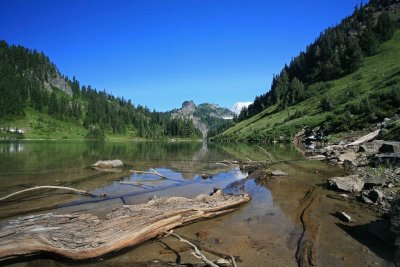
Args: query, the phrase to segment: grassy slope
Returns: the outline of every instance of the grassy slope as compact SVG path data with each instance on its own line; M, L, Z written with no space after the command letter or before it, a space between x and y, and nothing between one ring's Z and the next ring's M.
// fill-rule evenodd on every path
M27 139L44 139L83 140L88 132L80 123L74 122L68 122L62 121L28 107L25 109L26 117L19 119L15 119L11 121L2 121L0 117L0 127L6 127L22 129L25 131L24 138ZM146 140L145 138L135 137L136 133L131 129L127 129L124 134L113 134L110 130L106 131L106 139L114 141L137 140ZM0 130L0 139L3 137L17 138L16 134L5 133ZM199 139L181 138L166 138L166 140L171 140L192 141L196 141Z
M30 139L83 139L88 131L76 123L61 121L54 118L44 113L41 113L28 107L25 111L26 115L24 118L11 121L12 122L0 122L1 126L17 127L25 130L25 138Z
M400 31L397 31L392 39L381 45L377 54L373 56L364 59L362 67L357 71L351 74L329 82L330 86L321 90L321 84L315 84L308 86L307 91L312 97L296 105L289 107L285 110L280 112L274 113L276 106L272 106L258 114L230 128L218 136L217 139L224 140L250 140L252 135L266 135L273 136L276 140L281 136L293 136L300 129L305 126L315 127L325 121L327 115L332 113L344 112L344 106L348 103L356 103L368 95L376 90L384 91L389 90L389 86L385 84L391 79L391 87L395 83L400 84L400 79L398 75L400 68ZM336 106L332 112L322 112L319 106L320 101L325 95L329 95L333 99L341 99L340 104ZM297 111L304 112L308 115L295 119L288 120L288 117L293 115ZM342 99L348 89L356 91L356 96L346 99Z

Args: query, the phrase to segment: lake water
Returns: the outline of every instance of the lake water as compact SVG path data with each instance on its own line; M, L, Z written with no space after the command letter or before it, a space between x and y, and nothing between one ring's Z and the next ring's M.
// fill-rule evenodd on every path
M375 214L364 210L356 203L349 203L328 198L325 184L328 177L343 175L343 169L317 161L309 161L291 145L210 144L197 142L101 142L53 141L0 142L0 197L32 186L45 185L68 186L98 194L103 193L108 196L102 199L85 197L58 191L44 191L19 197L0 206L0 218L4 220L26 214L53 212L60 213L82 212L94 214L102 218L116 206L144 203L153 196L162 197L180 196L193 197L199 194L212 192L213 188L224 188L239 185L252 195L250 203L230 214L179 228L176 232L188 238L199 241L210 250L241 257L238 266L297 266L296 253L304 228L300 219L301 203L310 188L315 188L316 200L310 218L318 224L317 245L317 259L320 266L390 266L393 259L392 249L376 240L361 238L359 228L375 220ZM139 247L127 249L119 253L91 262L73 263L88 266L143 266L153 260L183 264L197 262L185 245L167 237L149 242ZM272 159L276 163L267 165L267 171L281 170L289 174L284 177L274 178L261 182L246 178L248 174L229 161L263 161ZM43 256L6 263L21 266L64 266L72 263ZM104 172L91 169L91 164L102 159L121 159L126 166L120 172ZM348 211L357 222L347 226L332 215L338 209ZM130 169L141 171L155 170L169 179L162 179L152 174L131 174ZM205 253L212 258L216 256Z

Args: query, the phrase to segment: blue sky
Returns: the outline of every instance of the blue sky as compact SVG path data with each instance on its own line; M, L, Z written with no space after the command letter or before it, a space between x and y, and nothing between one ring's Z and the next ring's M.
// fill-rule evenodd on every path
M75 75L82 84L90 84L98 89L107 91L153 109L164 111L179 107L184 100L193 100L197 103L210 102L229 107L238 101L252 101L256 95L264 93L269 89L273 74L278 73L285 63L295 56L317 37L322 30L337 23L352 12L359 0L262 1L182 0L101 1L83 0L0 0L0 38L12 44L18 44L45 52L59 68L62 73L71 77Z

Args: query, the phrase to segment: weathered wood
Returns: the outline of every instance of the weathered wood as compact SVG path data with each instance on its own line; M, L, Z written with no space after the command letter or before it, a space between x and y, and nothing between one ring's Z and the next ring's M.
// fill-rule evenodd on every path
M168 179L167 177L161 174L154 169L153 168L151 172L145 171L130 170L131 173L147 174L151 174L159 176L159 177L164 179Z
M175 197L164 199L154 199L145 204L128 206L128 204L116 209L107 215L105 221L91 214L56 214L52 213L26 216L11 220L0 222L0 260L9 259L24 255L32 255L46 252L56 254L60 256L76 260L95 258L130 246L135 246L164 233L174 228L182 225L228 213L233 211L241 205L251 200L248 195L224 195L220 190L212 195L200 195L192 199L180 197Z
M34 187L30 188L15 192L4 197L0 198L0 201L3 201L17 195L32 191L34 191L44 189L56 189L60 190L71 191L78 194L95 197L99 197L86 191L75 189L70 187L56 186L36 186Z
M201 252L196 245L195 245L189 241L183 238L177 234L173 233L172 229L168 234L169 235L176 237L178 240L187 244L193 248L194 250L193 255L202 260L208 266L214 267L218 267L218 265L214 264L211 260L207 259L205 255L201 253Z

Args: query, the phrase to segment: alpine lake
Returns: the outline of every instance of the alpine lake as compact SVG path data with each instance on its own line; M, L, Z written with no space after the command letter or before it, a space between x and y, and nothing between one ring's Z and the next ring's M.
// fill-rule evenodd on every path
M21 216L50 212L59 214L88 213L104 219L106 214L116 207L145 203L152 197L164 198L176 196L191 198L201 194L210 194L214 188L224 189L228 193L242 190L250 194L252 198L250 202L229 214L174 229L175 233L199 242L211 252L203 252L210 259L216 258L212 251L233 255L238 259L238 266L298 266L297 254L304 235L307 229L315 247L315 260L319 266L393 266L394 250L382 241L367 233L370 225L378 220L377 215L359 203L340 200L329 197L333 192L326 189L326 178L343 175L344 169L319 161L310 161L291 144L252 145L248 144L222 144L178 141L172 142L141 141L121 142L66 141L30 141L0 142L0 197L31 187L44 185L67 186L97 194L106 194L104 198L94 198L57 190L44 190L21 195L0 204L0 220L8 220ZM48 255L16 259L0 263L0 265L21 266L162 266L162 261L190 266L201 261L193 256L191 248L171 237L161 237L136 247L132 247L93 261L74 262ZM262 180L248 178L248 172L235 162L269 162L262 168L268 173L277 170L285 172L286 176L271 176ZM97 160L118 159L123 160L124 168L109 172L92 169L91 165ZM334 215L337 210L345 211L355 220L350 223L343 222ZM131 173L130 170L151 172L153 169L169 179L164 179L152 174ZM312 191L312 200L306 200ZM303 215L307 212L307 220Z

